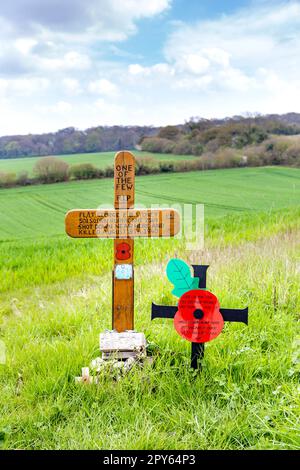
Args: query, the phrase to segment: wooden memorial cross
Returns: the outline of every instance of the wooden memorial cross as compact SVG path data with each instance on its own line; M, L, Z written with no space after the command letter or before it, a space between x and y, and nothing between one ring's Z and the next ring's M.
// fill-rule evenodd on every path
M151 238L162 237L174 237L180 230L180 220L178 212L173 209L134 209L135 187L135 160L133 154L127 151L121 151L116 154L114 162L114 209L78 209L69 211L65 218L66 233L72 238L107 238L114 239L113 299L112 306L112 326L114 330L121 332L134 329L134 271L133 267L134 257L134 238L139 237Z

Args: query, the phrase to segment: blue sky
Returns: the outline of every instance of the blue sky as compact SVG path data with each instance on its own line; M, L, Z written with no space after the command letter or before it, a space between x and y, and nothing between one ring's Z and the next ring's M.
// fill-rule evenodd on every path
M184 22L190 24L200 19L203 20L213 19L223 14L228 14L250 3L249 0L173 0L170 4L171 7L165 10L163 14L154 17L141 20L138 27L138 34L130 37L126 41L123 46L128 52L143 60L147 64L152 62L164 60L163 46L169 35L176 27L175 22Z
M82 129L98 125L157 125L181 123L192 116L221 117L249 112L273 113L300 112L300 0L52 0L13 0L3 3L0 13L0 135L8 134L52 131L69 126L74 126Z

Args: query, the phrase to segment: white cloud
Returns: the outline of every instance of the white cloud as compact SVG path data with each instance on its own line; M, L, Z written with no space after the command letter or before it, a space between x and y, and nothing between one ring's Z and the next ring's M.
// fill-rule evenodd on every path
M162 12L168 8L171 4L170 0L153 0L149 1L145 0L110 0L113 5L115 10L123 13L121 14L126 14L129 16L133 15L136 17L150 17Z
M9 82L8 80L1 78L0 79L0 96L4 96L6 93L8 88Z
M176 64L182 71L205 74L209 71L214 73L215 81L221 80L224 75L233 77L238 83L243 82L243 86L254 84L253 79L257 78L257 69L262 66L274 70L279 74L286 74L294 68L300 52L300 5L299 1L283 2L269 2L261 4L255 4L250 8L241 10L235 14L223 16L215 20L199 22L191 26L185 25L178 28L170 37L166 45L165 50L167 61ZM225 81L225 85L230 81Z
M227 67L219 72L220 79L222 80L222 86L225 88L230 89L237 92L242 91L246 91L250 90L252 86L255 88L258 86L257 78L252 78L248 76L241 70L236 68L231 67Z
M137 77L155 77L158 79L162 78L165 76L170 76L174 74L174 69L171 67L166 63L158 63L154 65L149 67L146 67L142 66L139 64L130 64L128 67L128 72L130 76Z
M300 53L300 1L257 1L253 0L251 6L229 15L223 15L216 19L191 24L177 23L164 48L165 58L164 69L169 71L168 86L163 86L161 79L163 74L155 73L155 66L146 66L136 63L129 66L127 74L136 87L143 81L143 86L153 90L160 99L155 101L155 108L160 118L164 115L167 122L182 121L192 115L200 115L209 117L230 115L242 113L247 110L267 113L279 112L300 111L300 70L298 66Z
M51 108L52 112L57 113L67 113L71 111L72 110L72 106L70 103L63 101L59 101Z
M38 89L39 92L47 90L50 81L46 78L19 78L9 82L9 86L11 89L11 91L19 94L23 96L26 95L31 95L36 94Z
M20 38L15 41L15 46L18 51L22 54L24 55L28 55L32 50L34 46L38 44L37 40L30 38Z
M149 18L161 13L169 7L171 0L125 0L63 0L19 0L2 2L0 12L0 76L8 75L33 74L46 71L60 72L64 70L84 71L89 69L95 59L96 51L92 49L96 43L99 50L99 41L119 41L124 40L137 31L136 22L143 18Z
M75 95L79 94L82 91L81 88L79 81L76 79L67 77L62 80L62 82L63 86L67 93L69 93Z
M173 29L164 46L162 59L151 64L146 56L140 57L130 50L126 50L126 41L120 48L103 42L111 39L116 43L134 33L139 19L152 17L165 11L172 2L167 0L67 0L63 2L56 0L16 0L5 3L0 13L0 133L47 131L72 125L81 128L102 124L161 124L182 122L193 115L211 117L238 114L245 111L276 112L300 111L300 1L253 0L248 8L210 20L190 23L173 22ZM105 60L103 51L111 51L110 60Z
M121 113L122 115L124 110L123 110L122 106L119 105L114 103L108 102L100 97L95 103L96 111L102 113L98 116L102 116L105 115L107 120L112 124L115 122L116 116L120 116L121 118Z
M208 59L202 55L195 53L188 53L181 57L181 60L177 61L177 65L179 69L180 70L188 72L192 72L194 74L201 74L206 73L210 66L210 63Z
M42 92L47 90L49 86L49 80L46 78L39 78L35 77L31 78L24 77L18 78L7 80L9 79L0 79L0 93L8 98L13 95L15 96L22 97L32 96L38 92Z
M144 18L151 18L167 10L173 0L89 0L14 0L1 3L0 14L0 102L2 116L0 130L2 135L7 133L45 131L49 125L53 129L67 125L89 126L92 114L89 105L94 106L95 95L119 99L119 88L123 86L121 74L126 72L127 66L123 67L118 63L118 55L112 54L112 61L104 61L103 56L110 50L107 41L120 42L137 32L137 22ZM108 118L108 113L100 116L98 111L98 122ZM123 57L133 57L136 55L124 52ZM111 81L108 77L116 75L116 80ZM110 117L114 111L111 107Z
M177 78L171 86L175 89L179 89L181 88L190 91L194 89L199 90L203 89L203 90L207 89L209 84L210 85L213 81L213 77L210 75L203 75L200 77L189 77Z
M57 57L53 58L44 58L38 59L38 63L40 70L52 70L56 71L61 70L85 70L91 68L91 62L88 55L79 53L75 51L71 51L67 53L61 58Z
M59 101L54 104L49 106L38 106L36 107L36 111L41 112L39 113L46 114L51 113L65 115L71 112L73 108L73 107L71 103L64 101Z
M81 54L75 51L71 51L67 53L66 53L63 60L65 63L66 68L71 69L78 69L83 70L89 68L91 64L89 57L87 55Z
M98 79L100 80L91 81L88 85L88 89L91 93L100 94L106 96L114 96L118 94L118 87L113 83L107 79Z
M171 0L78 0L14 0L5 2L1 5L0 20L5 21L7 31L14 35L16 30L21 31L23 35L37 36L41 34L45 37L55 33L65 37L86 41L93 37L99 40L121 40L136 31L135 22L140 19L154 16L164 11L170 6Z
M197 97L200 114L207 114L203 108L212 112L214 97L219 96L222 107L214 110L214 115L220 115L224 109L231 109L230 113L243 112L245 106L266 112L274 112L278 103L277 113L292 110L296 103L289 90L293 89L299 96L299 89L296 91L300 81L300 70L298 66L300 51L300 1L263 1L254 1L251 6L230 15L224 15L214 20L197 22L190 25L180 23L169 37L164 49L167 65L174 70L174 77L170 84L171 88L189 90L191 95L197 95L197 89L209 93L210 107L206 102L207 96ZM137 63L134 70L139 72ZM260 72L263 67L264 73Z
M144 75L148 73L149 69L144 67L139 64L130 64L128 68L129 74L132 75Z

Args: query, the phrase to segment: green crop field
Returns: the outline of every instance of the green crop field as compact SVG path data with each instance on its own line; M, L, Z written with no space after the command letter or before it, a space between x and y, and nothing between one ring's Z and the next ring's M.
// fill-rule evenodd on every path
M68 209L96 207L113 203L113 179L83 181L0 190L0 390L0 446L4 449L294 449L300 449L299 427L300 403L299 393L300 361L299 296L300 222L300 169L269 167L209 171L138 177L136 181L137 204L176 205L204 203L205 207L205 247L189 251L184 239L166 240L138 240L135 244L135 327L146 335L154 362L133 370L118 382L113 374L101 376L99 386L75 385L73 378L99 354L98 333L111 326L111 292L112 240L69 240L64 233L64 214ZM165 276L166 263L175 255L191 263L209 264L208 289L215 293L224 307L249 307L249 325L227 324L219 337L207 345L202 372L197 374L189 369L190 345L175 333L171 320L150 320L151 302L175 306L176 298L171 295L172 286Z
M60 155L56 157L65 161L70 165L82 163L91 163L96 167L102 169L113 165L113 161L115 152L100 152L96 153L86 153L80 154ZM42 157L26 157L22 158L0 159L0 172L15 173L17 174L23 171L27 171L30 176L32 176L35 163ZM195 159L195 156L166 154L153 153L138 151L134 151L135 156L144 158L149 157L160 161L165 160L170 161Z
M148 206L152 204L168 205L197 204L204 203L206 217L211 218L219 217L228 214L241 214L245 212L270 211L281 208L298 205L300 198L300 169L271 168L214 170L203 172L195 172L166 175L155 175L138 177L136 185L136 203ZM64 213L73 208L94 208L113 203L113 186L111 178L102 180L79 181L49 185L33 186L0 190L0 204L2 216L0 234L0 239L5 240L31 237L60 235L64 233Z

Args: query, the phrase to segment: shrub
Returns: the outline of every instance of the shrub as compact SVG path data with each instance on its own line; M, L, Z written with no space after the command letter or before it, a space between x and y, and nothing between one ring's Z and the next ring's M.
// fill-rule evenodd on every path
M235 167L242 166L243 162L242 158L235 150L228 148L223 148L225 149L220 149L215 155L213 159L215 169L216 168L230 168Z
M174 172L175 168L174 166L174 162L163 161L159 163L159 168L161 173Z
M279 139L270 139L265 146L265 151L262 156L263 164L274 165L285 164L285 155L288 149L291 145L291 141L287 140Z
M143 151L146 151L156 153L172 153L173 149L174 149L176 144L170 140L169 139L154 137L149 137L144 139L143 140L141 146Z
M271 152L269 151L273 151L274 147L274 143L273 141L269 141L269 143L268 141L265 147L266 151Z
M143 151L147 151L156 153L157 152L161 152L161 140L160 138L150 137L148 138L144 138L142 142L141 143L141 147Z
M30 181L28 176L28 172L26 171L21 171L17 176L16 180L16 184L22 186L24 186L30 184Z
M201 165L201 169L204 170L214 169L215 167L214 161L213 159L213 155L211 154L204 154L199 160L201 161L199 162Z
M183 171L200 171L214 168L213 155L208 153L201 157L193 160L188 160L184 161L176 162L176 171L180 172Z
M191 163L192 165L193 161L187 160L183 160L176 162L174 165L174 170L177 172L183 172L192 171L192 168L193 170Z
M64 181L68 181L68 173L69 165L62 160L55 157L49 156L51 157L43 157L37 161L34 167L34 173L38 181L45 183L51 183Z
M0 172L0 187L5 188L14 186L16 183L16 177L15 173L10 173Z
M206 150L210 152L215 152L219 149L220 145L220 144L218 139L211 139L206 145Z
M172 153L178 155L189 155L193 154L193 148L191 144L185 140L177 143L174 147Z
M112 167L106 167L104 171L104 176L107 177L113 177L114 175L114 168Z
M180 134L180 130L175 126L169 125L168 126L161 128L158 134L159 139L160 138L174 140Z
M284 155L284 161L286 164L300 167L300 143L296 143L287 149Z
M200 143L207 144L209 141L217 139L219 131L219 129L217 128L212 128L207 130L206 130L200 134L196 134L198 139L200 140Z
M197 156L201 156L202 155L204 150L204 146L200 143L197 143L193 148L193 149L192 153Z
M91 179L101 177L101 172L103 177L103 171L99 170L93 165L90 163L83 163L81 164L72 165L69 170L69 176L74 179L78 180L85 179Z
M291 145L291 142L284 140L277 140L279 141L275 142L273 150L270 153L270 164L275 165L279 165L285 162L285 155L288 149Z
M183 160L175 163L175 171L177 172L196 171L203 170L203 164L202 159L198 158L194 160Z
M164 153L169 154L167 153L172 153L174 149L176 144L174 142L163 139L162 153Z
M159 171L159 166L157 160L154 159L150 157L139 157L137 158L136 159L136 174L139 175L144 175L158 173Z
M264 145L258 145L254 146L250 146L246 147L243 151L245 157L246 155L247 159L247 166L255 167L265 165L263 164L268 164L268 154L266 151L266 146Z

